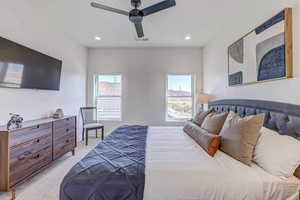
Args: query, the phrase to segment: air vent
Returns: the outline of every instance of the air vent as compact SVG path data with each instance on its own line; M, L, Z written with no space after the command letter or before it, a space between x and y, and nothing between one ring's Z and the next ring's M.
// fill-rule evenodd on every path
M136 41L146 42L149 41L149 38L135 38Z

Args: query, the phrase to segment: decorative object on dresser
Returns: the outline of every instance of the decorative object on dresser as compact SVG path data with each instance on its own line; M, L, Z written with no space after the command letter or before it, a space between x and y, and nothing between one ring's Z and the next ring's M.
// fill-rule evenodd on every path
M96 137L98 137L98 129L101 129L101 139L104 140L104 125L101 124L97 119L97 108L95 107L81 107L80 110L82 118L83 126L82 135L82 139L84 142L84 132L86 132L86 145L88 145L88 132L91 130L95 130L96 132Z
M233 86L259 82L289 78L293 78L293 38L292 15L292 8L286 8L278 14L261 25L230 46L228 49L228 70L229 86Z
M76 141L76 116L72 116L59 119L48 118L24 122L21 128L9 130L5 127L0 127L0 192L13 191L13 200L15 196L14 191L15 186L23 182L51 164L51 162L68 152L75 153Z
M15 114L10 113L11 117L7 124L7 128L8 130L16 128L20 128L22 124L23 120L23 119L20 115L16 114Z
M214 100L214 97L209 94L203 93L199 93L198 96L197 101L199 102L197 103L201 105L201 109L203 112L204 108L204 104L208 104L210 102Z
M61 108L57 109L55 113L53 114L53 118L57 119L65 117L64 116L64 114L63 109L59 109Z

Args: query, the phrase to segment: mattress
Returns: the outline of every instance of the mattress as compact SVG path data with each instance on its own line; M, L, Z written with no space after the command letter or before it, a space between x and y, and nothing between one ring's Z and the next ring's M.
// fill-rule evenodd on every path
M255 200L259 199L264 200L278 200L285 199L292 200L298 198L300 186L300 181L295 177L283 180L268 173L254 164L250 167L243 164L220 151L216 153L215 157L210 157L202 148L183 132L182 127L149 127L146 148L144 200L218 200L222 199L239 200Z

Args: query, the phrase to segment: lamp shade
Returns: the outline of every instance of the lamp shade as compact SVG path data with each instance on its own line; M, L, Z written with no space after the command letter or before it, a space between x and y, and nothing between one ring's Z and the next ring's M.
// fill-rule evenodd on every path
M213 96L210 95L205 93L199 93L198 96L198 103L201 104L207 104L212 101L214 100Z

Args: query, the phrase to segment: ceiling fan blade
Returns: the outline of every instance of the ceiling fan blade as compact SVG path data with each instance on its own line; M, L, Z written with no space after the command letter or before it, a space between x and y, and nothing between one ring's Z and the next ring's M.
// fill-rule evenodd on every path
M112 12L120 14L127 16L129 16L129 12L122 10L114 8L107 6L94 2L92 2L91 5L92 7L101 9Z
M142 23L141 22L137 22L136 24L135 22L136 33L137 31L138 38L143 38L144 37L144 33Z
M166 9L167 9L171 7L176 6L176 1L174 0L165 0L165 1L155 4L146 8L142 10L144 16L147 16L160 11Z

